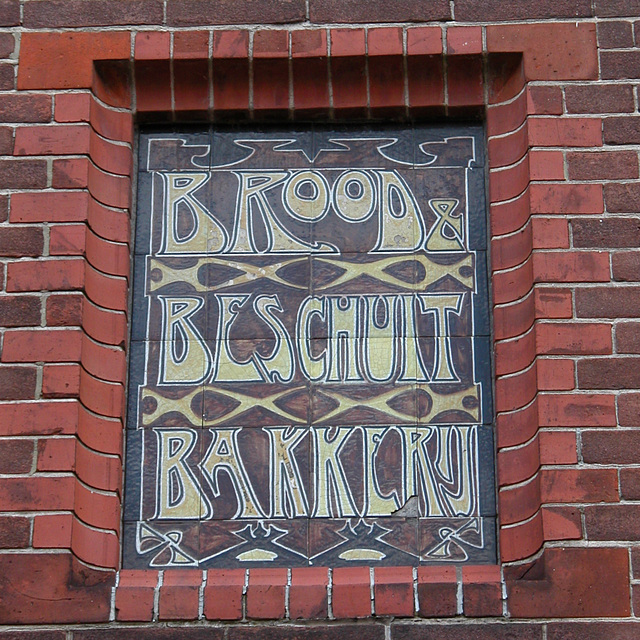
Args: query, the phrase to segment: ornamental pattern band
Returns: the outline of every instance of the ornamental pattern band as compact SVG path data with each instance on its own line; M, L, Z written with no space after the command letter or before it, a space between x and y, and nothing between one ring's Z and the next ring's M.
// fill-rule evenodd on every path
M487 281L484 140L481 126L441 127L252 129L151 130L141 133L127 440L124 565L131 568L388 565L464 562L496 562L491 347Z

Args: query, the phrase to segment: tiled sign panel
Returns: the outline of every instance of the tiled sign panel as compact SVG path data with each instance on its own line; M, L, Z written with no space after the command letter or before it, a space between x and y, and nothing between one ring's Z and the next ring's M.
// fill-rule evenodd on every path
M127 568L384 565L495 561L495 523L490 348L487 284L483 138L481 127L379 129L220 130L141 133L128 420L124 563Z

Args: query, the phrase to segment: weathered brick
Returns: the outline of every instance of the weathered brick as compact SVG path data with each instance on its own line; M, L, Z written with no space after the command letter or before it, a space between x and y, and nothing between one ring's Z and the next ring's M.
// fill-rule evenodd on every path
M34 443L32 440L20 439L2 439L2 448L3 454L0 458L0 474L24 474L30 472L33 464L34 452Z
M616 465L635 464L640 464L640 430L619 430L585 430L582 434L582 451L584 462L594 464Z
M611 258L612 276L614 281L632 282L640 282L640 251L619 251L612 254Z
M604 79L634 79L640 77L640 51L636 50L618 51L611 51L603 50L600 54L601 77Z
M20 24L20 4L18 0L0 0L0 26L14 26Z
M567 154L569 180L617 180L638 178L638 154L634 151L610 151L608 152L572 152Z
M392 629L392 640L542 640L542 629L540 625L526 624L500 624L484 623L471 625L467 624L454 624L450 625L434 624L393 624Z
M640 11L640 4L639 0L594 0L594 15L600 17L612 17L637 16Z
M605 49L624 48L633 47L634 41L632 23L625 21L609 21L597 23L597 29L598 41L600 48Z
M622 116L616 117L605 118L603 122L603 130L604 142L608 144L636 144L640 143L640 117L636 116Z
M163 24L163 4L161 0L120 0L116 3L106 0L39 0L24 2L23 26L30 28L88 27L95 26L130 25Z
M15 40L14 35L8 32L0 33L0 58L8 58L13 52L15 48Z
M268 3L264 3L259 0L246 0L242 2L237 2L233 0L224 0L213 4L208 0L168 0L166 11L167 24L171 26L199 26L211 24L217 25L232 24L262 24L295 22L303 20L305 16L305 5L304 0L274 0Z
M635 427L640 426L640 393L621 393L618 397L618 415L620 427Z
M640 246L640 221L636 218L609 218L587 219L578 218L570 220L573 234L573 243L575 248L599 248L636 247Z
M640 287L629 286L610 288L612 287L589 287L577 289L575 293L575 302L577 318L613 318L636 317L640 315Z
M500 21L568 18L591 17L591 8L589 0L542 0L533 4L525 0L511 0L507 2L500 0L484 0L481 4L474 0L455 0L455 19L461 21L470 21L487 22Z
M624 467L620 469L620 495L623 500L640 500L640 468L626 468ZM638 575L637 569L634 569L634 575Z
M613 469L545 469L540 472L540 496L542 501L548 503L607 502L618 502L618 481L617 470Z
M16 159L6 159L0 160L0 182L4 188L15 189L36 189L46 187L47 181L47 176L46 161L42 160L22 159L14 158Z
M82 318L82 308L84 295L76 294L61 294L57 295L50 295L47 300L46 307L46 324L49 326L65 326L80 325Z
M582 113L589 114L633 112L635 108L632 85L606 84L599 85L593 84L587 85L570 85L565 88L565 99L568 113Z
M632 357L625 358L595 358L577 362L577 374L579 387L583 389L632 389L640 387L640 358Z
M616 325L615 333L616 337L616 349L617 353L640 353L640 323L634 322L624 322Z
M391 3L380 0L369 0L366 4L357 0L310 0L309 7L309 13L311 21L321 23L327 22L334 23L381 22L422 22L447 19L451 18L451 10L448 2L444 0L433 0L427 4L418 4L409 0L401 0Z
M615 505L598 505L585 507L585 524L588 537L592 540L622 540L637 541L640 537L640 505L623 504Z
M39 298L35 296L17 296L4 296L0 297L0 326L9 327L36 326L40 324L41 320L41 302Z
M547 640L636 640L640 635L640 623L636 622L627 622L623 621L609 622L600 621L578 622L558 622L548 623ZM598 4L604 4L602 0L598 0Z
M2 100L0 100L0 122L23 123L33 123L50 122L52 113L51 100L50 95L40 94L16 93L2 96Z
M12 549L23 548L29 546L29 541L31 526L30 519L25 517L17 516L0 516L0 549Z
M608 211L612 213L635 213L640 211L640 183L614 183L605 185L605 198Z
M42 254L44 241L42 228L33 227L5 227L0 229L0 256L7 257L14 257L37 256Z
M0 400L14 400L33 399L35 395L36 381L36 368L29 366L0 366Z

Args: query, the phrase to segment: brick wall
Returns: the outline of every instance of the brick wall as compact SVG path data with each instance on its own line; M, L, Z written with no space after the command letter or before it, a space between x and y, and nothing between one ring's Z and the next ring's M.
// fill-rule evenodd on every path
M228 0L0 0L0 594L0 637L48 640L110 638L329 638L356 632L366 639L461 638L633 638L639 636L640 494L640 366L640 210L638 80L640 76L640 4L628 0L478 1ZM222 571L119 571L124 411L129 297L134 126L139 122L433 119L484 118L488 139L499 515L499 566Z

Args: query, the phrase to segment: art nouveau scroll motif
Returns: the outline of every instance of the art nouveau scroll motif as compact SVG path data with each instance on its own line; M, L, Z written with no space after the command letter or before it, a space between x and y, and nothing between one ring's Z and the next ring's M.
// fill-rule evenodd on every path
M300 131L209 131L142 134L141 142L130 379L125 521L125 564L130 567L351 565L410 564L495 560L492 419L482 141L479 127L360 130L327 130L315 127Z

